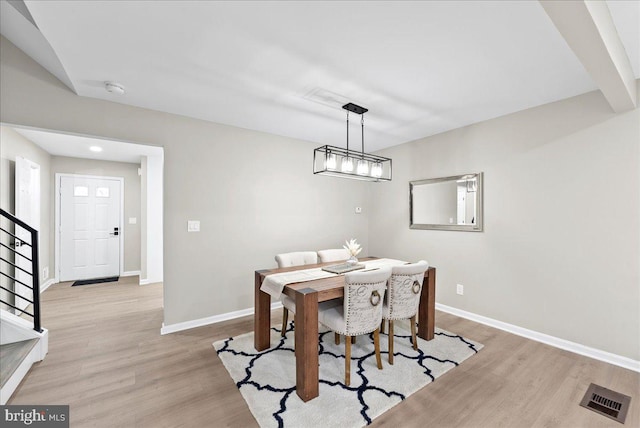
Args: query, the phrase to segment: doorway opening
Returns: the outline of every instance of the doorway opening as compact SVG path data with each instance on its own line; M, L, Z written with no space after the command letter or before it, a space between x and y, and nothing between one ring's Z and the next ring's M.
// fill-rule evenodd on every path
M160 147L106 139L3 124L2 162L10 167L5 170L13 177L14 163L17 155L35 159L41 166L41 215L40 240L42 291L54 283L74 279L82 279L101 274L99 270L112 263L104 263L110 251L117 254L115 266L117 276L135 276L140 285L163 282L163 177L164 149ZM59 203L62 177L73 178L75 184L67 184L78 203L67 206L67 213L74 210L74 216L67 217ZM115 194L120 201L120 212L117 221L105 220L110 208L105 202ZM93 236L81 236L85 225L65 222L65 218L82 223L82 219L93 222ZM123 181L116 188L87 181L84 186L79 180L103 180L107 184L114 179ZM66 247L62 239L69 228L75 232L75 244ZM70 276L64 266L66 253L72 254L72 269L77 272ZM93 199L91 209L78 201L84 199ZM88 210L83 217L75 217L76 211ZM86 262L89 254L94 262L91 268ZM11 202L7 206L12 213L15 208ZM86 246L92 241L91 249Z

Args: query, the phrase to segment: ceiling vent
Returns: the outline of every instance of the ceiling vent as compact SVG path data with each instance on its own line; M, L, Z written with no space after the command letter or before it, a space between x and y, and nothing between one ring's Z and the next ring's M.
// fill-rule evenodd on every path
M341 108L346 104L347 104L351 101L346 97L328 90L321 88L314 88L302 97L306 99L320 104L334 108Z

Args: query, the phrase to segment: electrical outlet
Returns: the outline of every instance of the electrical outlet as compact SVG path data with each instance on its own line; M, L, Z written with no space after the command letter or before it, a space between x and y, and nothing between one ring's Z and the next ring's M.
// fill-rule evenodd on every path
M48 279L49 273L49 269L48 267L44 267L42 271L42 279Z
M458 295L463 295L464 293L464 286L461 284L457 284L457 288L456 291Z

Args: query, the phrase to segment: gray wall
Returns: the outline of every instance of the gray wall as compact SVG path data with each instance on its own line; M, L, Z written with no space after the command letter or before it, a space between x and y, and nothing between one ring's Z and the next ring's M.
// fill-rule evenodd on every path
M120 177L124 178L124 223L122 227L124 231L124 272L137 271L141 270L141 180L138 174L139 164L74 158L69 157L53 156L51 160L51 191L53 195L55 187L55 174L60 173L101 176ZM137 220L137 224L129 224L128 219L134 216Z
M390 183L371 186L370 249L371 254L414 260L424 259L437 268L437 302L640 361L640 171L640 110L615 115L599 91L587 94L448 132L385 150L379 153L394 160L394 180ZM409 230L408 181L476 172L484 171L484 232ZM456 283L464 284L464 296L456 295Z
M0 126L0 207L15 215L15 156L21 156L40 165L40 225L39 236L40 244L39 249L41 284L45 283L48 278L54 277L54 252L53 231L51 224L53 200L49 191L52 182L50 170L51 156L45 151L9 127ZM41 275L44 268L48 268L49 274L47 278ZM1 233L4 244L9 243L7 235ZM3 257L8 255L2 247Z
M346 238L357 238L364 248L364 256L368 247L367 183L314 176L311 171L314 144L291 139L119 104L77 96L3 37L0 48L0 118L3 122L138 143L164 146L164 294L165 324L172 324L253 307L254 270L275 266L274 254L287 251L339 247ZM187 233L187 220L200 220L202 232ZM362 206L364 214L354 215L354 206Z

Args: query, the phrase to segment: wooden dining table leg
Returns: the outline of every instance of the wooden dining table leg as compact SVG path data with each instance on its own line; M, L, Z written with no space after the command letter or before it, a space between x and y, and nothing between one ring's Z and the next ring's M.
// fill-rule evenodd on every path
M436 270L434 267L430 267L425 274L425 278L422 289L420 300L418 315L418 336L425 340L431 340L434 338L435 324L435 296Z
M295 345L296 367L296 391L300 398L305 402L311 400L319 395L319 373L318 330L318 292L310 288L305 288L295 291L296 312L295 315Z
M270 333L271 313L270 311L271 299L270 295L260 290L262 282L262 271L255 271L255 278L254 301L255 308L254 319L254 346L257 351L262 351L270 347Z

